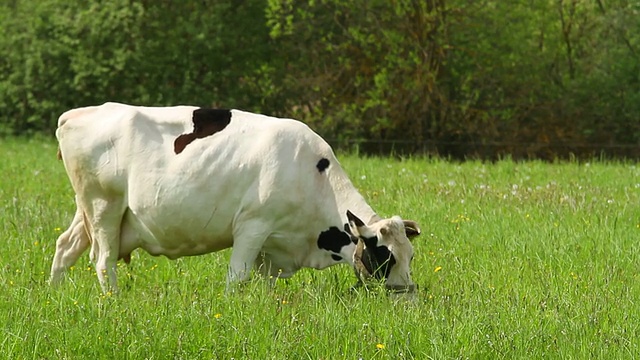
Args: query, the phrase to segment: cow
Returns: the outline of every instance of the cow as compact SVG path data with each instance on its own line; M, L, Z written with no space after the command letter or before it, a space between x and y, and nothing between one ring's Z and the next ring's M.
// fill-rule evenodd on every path
M154 256L163 255L171 259L205 254L232 247L226 285L228 290L250 278L252 269L268 278L287 278L303 267L321 269L340 263L350 263L360 279L377 278L388 288L398 292L415 292L416 286L409 271L414 249L409 240L421 232L417 222L394 216L385 220L378 216L350 181L327 143L302 122L236 110L199 108L192 106L144 107L115 103L69 110L60 116L56 133L61 158L75 194L76 211L69 228L58 237L49 282L58 285L65 273L88 248L103 292L117 291L116 265L118 260L130 261L132 252L139 247Z

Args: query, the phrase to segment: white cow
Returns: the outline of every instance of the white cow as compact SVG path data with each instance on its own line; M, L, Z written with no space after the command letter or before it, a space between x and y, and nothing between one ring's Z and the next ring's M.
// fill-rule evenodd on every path
M51 283L58 283L66 270L89 248L103 291L117 290L116 265L119 258L129 262L132 250L141 248L153 255L164 255L171 259L208 253L232 247L226 286L247 280L253 266L264 275L286 278L304 266L320 269L342 262L351 264L361 276L371 275L385 280L386 287L401 291L415 291L409 268L414 251L408 238L420 233L417 223L396 217L380 219L351 183L336 159L329 145L305 125L295 120L275 118L236 110L203 109L189 106L165 107L140 107L108 102L100 106L73 109L60 116L56 134L62 159L76 195L77 210L70 226L58 239L51 271Z

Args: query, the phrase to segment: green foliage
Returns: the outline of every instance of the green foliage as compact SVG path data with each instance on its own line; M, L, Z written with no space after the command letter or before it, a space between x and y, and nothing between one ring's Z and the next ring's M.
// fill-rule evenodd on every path
M118 101L144 105L192 104L206 106L246 107L260 109L262 97L250 88L259 89L260 70L264 59L270 57L269 38L263 16L264 6L261 1L247 1L236 4L218 1L173 2L169 1L70 1L50 0L34 2L17 0L12 3L0 3L1 25L6 31L0 37L0 51L3 55L0 61L0 111L3 120L0 133L53 132L60 113L75 107L99 104L108 101Z
M604 149L615 155L639 157L640 119L640 5L631 1L571 0L511 1L477 0L251 0L239 2L216 0L198 1L102 0L3 0L0 7L0 134L53 133L58 115L71 108L114 101L145 105L168 105L185 104L231 107L302 119L327 138L337 141L361 143L367 152L366 142L398 142L410 151L423 150L461 158L476 155L493 158L502 156L550 158L572 155L592 156Z
M530 156L552 158L558 154L595 154L603 144L637 144L640 139L640 115L637 99L640 94L638 50L639 37L638 4L621 1L604 3L600 1L463 1L449 0L343 1L337 0L315 1L271 0L268 15L273 32L288 51L305 60L284 81L287 88L301 88L300 95L292 100L291 111L330 135L380 140L403 139L434 151L456 156L472 155L493 156L508 152L515 157ZM630 148L608 149L623 155L639 155ZM300 46L300 39L311 45ZM307 78L314 86L301 82Z
M336 266L322 271L307 269L271 288L263 281L250 282L239 294L223 294L229 251L171 261L135 251L130 265L117 265L121 293L102 295L88 253L82 257L59 288L52 289L46 283L57 237L68 225L75 211L73 194L61 163L55 160L56 142L10 139L0 143L0 227L2 265L0 269L0 357L10 359L157 359L161 358L254 359L544 359L632 359L640 353L640 307L640 243L640 169L634 163L518 162L505 160L494 163L471 161L459 164L421 158L406 159L339 157L348 174L370 204L383 216L398 214L418 221L424 233L414 240L413 278L421 288L415 301L390 298L383 292L350 292L356 278L349 266Z

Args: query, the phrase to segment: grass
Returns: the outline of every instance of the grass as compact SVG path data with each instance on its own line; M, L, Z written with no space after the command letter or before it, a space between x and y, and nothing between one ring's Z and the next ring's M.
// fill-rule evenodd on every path
M81 258L62 287L53 290L46 283L57 236L70 222L74 208L72 193L52 141L0 139L0 289L0 358L13 359L232 359L465 359L528 359L551 358L574 359L616 359L640 357L640 168L633 162L554 163L501 161L493 164L477 162L453 163L440 160L339 157L354 183L382 217L397 214L420 222L424 233L414 241L416 253L411 269L420 289L417 301L394 300L382 292L350 292L355 280L352 269L341 265L323 271L305 270L271 288L262 281L253 281L237 294L223 294L229 251L172 261L135 251L130 267L120 263L119 278L122 290L118 295L101 294L88 254Z

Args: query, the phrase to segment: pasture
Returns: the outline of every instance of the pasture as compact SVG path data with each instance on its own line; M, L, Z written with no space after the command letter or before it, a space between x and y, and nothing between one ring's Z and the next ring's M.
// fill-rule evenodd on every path
M334 359L532 359L536 358L617 359L640 357L640 167L634 162L564 162L556 163L500 161L492 164L474 161L459 163L419 158L408 159L364 158L353 155L338 156L348 175L376 211L384 217L396 214L418 221L424 233L414 240L413 278L421 288L414 302L390 297L381 289L351 291L356 279L351 268L345 265L321 271L307 269L271 288L263 281L253 281L231 296L224 293L228 251L172 261L135 251L129 266L119 262L120 294L102 294L87 253L74 267L63 285L55 290L46 285L57 236L68 226L74 211L73 195L53 140L26 140L0 139L0 359Z

